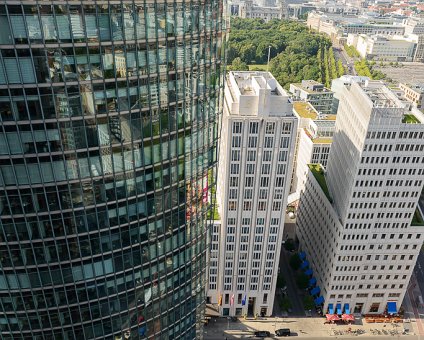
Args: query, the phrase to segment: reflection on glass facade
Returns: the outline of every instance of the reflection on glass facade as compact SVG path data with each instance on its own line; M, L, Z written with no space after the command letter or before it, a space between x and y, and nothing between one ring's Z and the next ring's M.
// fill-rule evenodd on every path
M206 218L208 205L208 173L216 162L217 126L223 80L221 47L226 28L222 18L222 1L145 2L140 0L106 1L12 1L0 0L0 339L199 339L204 304L206 233Z

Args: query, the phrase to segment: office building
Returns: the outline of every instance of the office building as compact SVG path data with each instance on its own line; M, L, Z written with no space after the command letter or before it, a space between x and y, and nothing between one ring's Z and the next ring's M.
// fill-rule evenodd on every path
M378 82L354 83L343 90L337 117L335 132L326 171L318 165L311 165L304 192L301 196L297 219L297 236L316 281L316 303L324 306L323 312L333 312L337 306L337 312L356 313L397 313L402 302L416 261L421 248L423 236L423 215L417 204L423 188L424 170L424 115L417 110L410 112L405 110L402 104L386 86Z
M302 80L302 83L296 83L290 84L289 90L293 96L293 100L309 102L319 114L331 114L332 112L333 92L328 89L322 84L316 81L312 80Z
M362 58L378 60L393 61L413 61L414 59L416 44L413 39L409 39L402 36L391 36L375 35L373 36L359 35L357 39L356 45L353 45L356 49Z
M424 84L408 84L400 83L399 85L400 91L401 89L404 93L404 97L410 102L415 104L415 106L419 109L423 107L424 105Z
M420 35L424 35L424 18L415 17L411 17L406 19L402 22L405 28L405 34L409 35L412 34Z
M283 233L285 210L290 183L297 123L288 95L269 72L230 72L226 84L224 110L222 126L218 174L217 195L221 220L219 224L215 223L212 235L213 240L210 257L208 299L212 304L219 305L220 315L272 315L280 251Z
M318 115L317 111L313 108L311 104L306 102L293 102L293 112L298 116L299 120L296 145L295 149L294 166L290 193L297 192L296 198L303 189L306 181L308 170L307 165L311 163L320 164L325 168L326 167L335 127L336 115Z
M237 0L230 2L232 10L236 8L238 10L233 14L243 18L262 19L267 22L273 19L288 19L288 12L286 0L261 0L258 4L251 0L241 1Z
M0 282L0 339L118 339L127 338L172 339L200 339L205 297L206 272L206 227L208 172L216 163L217 117L222 106L220 93L223 85L221 58L222 36L226 30L220 1L194 4L157 2L149 4L143 1L5 1L0 4Z

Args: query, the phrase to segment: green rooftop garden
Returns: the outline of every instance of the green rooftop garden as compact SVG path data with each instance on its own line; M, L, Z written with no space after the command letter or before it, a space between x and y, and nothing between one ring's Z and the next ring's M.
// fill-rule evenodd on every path
M413 124L420 124L420 122L416 117L415 115L411 114L405 114L404 113L402 122L404 123Z
M324 170L320 164L308 164L309 168L312 173L319 184L320 186L327 198L330 202L331 203L333 202L329 192L328 188L324 174Z
M218 205L216 199L216 189L215 176L214 169L209 169L208 174L208 184L211 195L211 201L209 204L209 208L207 216L208 219L216 220L220 220L220 216L218 212Z
M411 224L413 226L424 226L424 221L422 216L418 208L416 208L416 210L413 216Z

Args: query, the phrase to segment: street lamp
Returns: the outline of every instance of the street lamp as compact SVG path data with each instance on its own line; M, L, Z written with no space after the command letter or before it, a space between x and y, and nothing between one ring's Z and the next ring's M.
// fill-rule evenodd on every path
M271 45L269 45L268 48L268 58L267 65L267 69L266 69L268 73L269 67L270 55Z

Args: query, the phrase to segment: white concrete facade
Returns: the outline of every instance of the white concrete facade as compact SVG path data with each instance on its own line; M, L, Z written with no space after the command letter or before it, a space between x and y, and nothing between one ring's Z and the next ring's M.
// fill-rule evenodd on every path
M333 92L328 89L322 84L316 81L312 80L302 80L302 83L294 83L290 84L289 90L293 95L294 100L300 100L305 101L310 103L319 114L331 114L332 110Z
M390 300L400 306L422 244L424 229L413 217L417 213L422 213L417 207L418 199L423 188L424 172L424 115L417 110L413 112L415 119L406 120L403 105L388 88L378 82L370 82L365 85L354 83L343 91L337 116L336 129L329 157L325 178L329 193L327 197L313 174L309 171L305 189L301 196L297 219L297 236L303 249L306 253L324 298L324 314L329 304L348 304L354 313L384 313Z
M416 43L402 36L393 36L391 37L378 35L374 36L359 35L356 39L356 46L354 46L363 58L380 60L395 61L411 61L414 59ZM352 37L351 42L355 41Z
M313 163L322 164L326 168L328 157L335 128L335 115L319 115L313 108L311 104L302 102L294 102L294 112L299 118L299 123L296 143L294 165L290 192L299 194L304 188L307 176L308 168L308 164Z
M414 103L417 108L421 108L424 107L424 84L405 84L401 83L400 82L399 87L403 92L404 90L404 97L409 101L413 103Z
M227 78L221 136L218 172L217 197L221 219L220 232L216 227L215 234L219 232L219 237L215 236L214 255L214 267L210 266L208 297L211 303L217 304L222 296L221 315L272 314L284 223L284 219L293 160L295 137L298 122L292 111L292 105L286 92L269 72L230 72ZM246 304L242 303L246 296Z
M273 19L284 19L288 18L288 12L286 0L276 0L278 2L265 0L260 3L255 3L251 0L233 2L233 4L238 4L239 9L238 16L242 18L257 18L262 19L267 22Z

